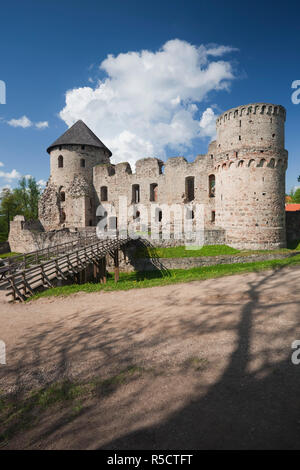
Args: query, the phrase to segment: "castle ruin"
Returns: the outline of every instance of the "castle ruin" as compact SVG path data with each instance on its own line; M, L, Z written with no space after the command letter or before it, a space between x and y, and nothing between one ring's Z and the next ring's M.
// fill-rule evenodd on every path
M204 229L209 235L206 243L224 243L240 249L269 249L286 247L285 210L285 176L288 154L284 147L284 129L286 114L283 106L265 103L255 103L230 109L218 117L216 123L217 137L209 146L207 154L197 156L193 162L189 162L183 157L173 157L164 162L156 158L144 158L137 161L135 173L127 162L115 164L110 163L111 152L82 121L78 121L47 149L50 156L50 177L39 204L39 219L45 231L54 231L62 229L79 230L85 227L95 227L98 221L96 213L98 207L114 206L115 210L114 223L118 226L120 196L126 197L129 221L139 220L140 205L146 206L150 211L155 208L158 224L164 226L164 212L174 204L181 205L183 212L188 204L191 219L195 217L193 205L204 204ZM171 222L176 225L176 215Z

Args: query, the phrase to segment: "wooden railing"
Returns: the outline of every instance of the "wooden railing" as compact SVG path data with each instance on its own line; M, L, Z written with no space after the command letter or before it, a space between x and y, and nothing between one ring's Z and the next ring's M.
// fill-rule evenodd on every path
M76 277L80 273L90 264L93 263L96 270L102 279L105 278L105 258L107 254L111 254L114 258L115 264L115 279L118 280L118 259L117 250L130 241L130 237L123 237L121 238L117 236L99 240L97 238L93 240L84 239L72 247L69 243L55 246L51 248L49 254L46 252L47 259L30 258L34 253L25 254L25 260L18 264L12 263L1 284L8 291L6 296L12 296L13 300L19 300L24 301L28 296L33 295L35 290L39 287L54 287L53 281L56 279L66 279L70 274ZM60 253L64 245L64 253ZM25 267L28 262L32 263L27 267ZM44 250L39 250L39 253Z
M46 247L35 251L17 255L1 259L4 265L10 273L14 272L17 269L26 269L31 266L40 264L43 261L45 261L64 253L73 251L77 247L86 246L97 240L96 235L86 237L82 237L64 243Z

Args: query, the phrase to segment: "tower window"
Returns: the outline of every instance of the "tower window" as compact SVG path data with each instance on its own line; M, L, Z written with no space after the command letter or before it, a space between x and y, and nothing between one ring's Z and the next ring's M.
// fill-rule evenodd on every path
M239 135L239 141L241 141L241 135Z
M107 201L108 199L108 190L107 186L102 186L100 189L100 197L101 201Z
M194 177L186 177L185 182L185 193L187 201L191 201L194 200Z
M209 197L214 197L215 195L215 175L211 174L213 175L209 175Z
M81 159L80 162L80 167L84 168L85 166L85 159Z
M83 151L85 149L85 145L82 145L81 148Z
M61 202L65 202L65 193L66 192L62 191L60 193L60 200Z
M150 201L153 202L157 201L158 189L158 185L156 183L152 183L151 185L150 183Z
M58 168L63 168L63 156L61 155L59 155L58 160Z
M212 211L211 214L211 222L214 223L215 221L215 211Z
M132 186L132 203L139 203L140 201L140 186L137 184L133 185Z

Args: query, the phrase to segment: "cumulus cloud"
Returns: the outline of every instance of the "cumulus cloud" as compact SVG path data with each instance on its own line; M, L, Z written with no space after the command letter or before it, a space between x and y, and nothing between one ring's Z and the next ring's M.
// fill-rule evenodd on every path
M49 126L49 125L48 121L40 121L42 122L38 122L34 125L39 129L42 129L50 127Z
M5 122L9 125L13 127L19 127L26 128L34 126L35 127L39 129L43 129L48 127L48 121L42 121L35 123L30 120L26 115L25 115L20 118L16 119L14 118Z
M155 52L147 50L123 53L116 56L110 55L100 64L100 70L106 76L93 87L89 86L67 90L65 107L60 111L60 116L69 127L79 119L83 119L113 152L113 162L128 160L133 165L137 159L149 156L165 157L167 149L182 153L190 149L197 138L214 137L215 130L214 125L216 117L212 108L203 106L203 102L211 91L228 90L235 75L230 61L221 59L225 54L235 51L231 47L220 45L196 46L184 41L176 39L165 43L161 49Z
M12 181L13 179L17 179L21 177L22 175L15 169L14 169L10 172L0 171L0 178L2 178L8 181Z
M26 116L25 115L18 119L12 119L6 122L8 124L13 127L20 127L24 128L31 127L33 124L31 120Z
M2 162L0 162L0 167L3 167L4 165L4 163Z

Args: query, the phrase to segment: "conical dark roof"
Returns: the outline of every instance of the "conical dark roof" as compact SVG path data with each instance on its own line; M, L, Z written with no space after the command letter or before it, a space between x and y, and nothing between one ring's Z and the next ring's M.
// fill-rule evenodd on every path
M60 137L48 147L47 152L50 153L51 149L54 147L62 145L69 144L88 145L100 148L106 149L111 157L112 153L101 141L87 126L81 119L72 126Z

